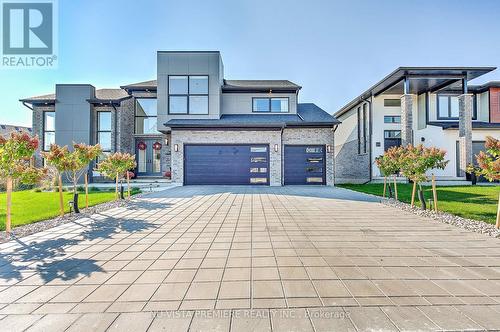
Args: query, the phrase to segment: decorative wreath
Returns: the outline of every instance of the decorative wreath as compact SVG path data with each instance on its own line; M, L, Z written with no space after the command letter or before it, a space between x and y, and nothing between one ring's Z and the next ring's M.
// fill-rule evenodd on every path
M161 150L162 146L163 145L159 142L155 142L153 145L153 149L156 150Z
M139 142L138 145L138 149L141 150L145 150L147 146L144 142Z

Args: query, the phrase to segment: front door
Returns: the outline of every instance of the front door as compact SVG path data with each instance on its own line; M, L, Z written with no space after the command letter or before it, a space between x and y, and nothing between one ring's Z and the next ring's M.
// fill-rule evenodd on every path
M161 151L162 145L160 139L146 139L140 138L136 140L136 151L137 173L138 176L161 176Z

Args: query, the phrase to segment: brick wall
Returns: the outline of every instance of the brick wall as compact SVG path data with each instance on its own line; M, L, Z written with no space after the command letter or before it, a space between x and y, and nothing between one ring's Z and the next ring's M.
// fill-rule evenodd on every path
M490 88L489 94L490 102L490 122L493 123L500 123L500 88Z

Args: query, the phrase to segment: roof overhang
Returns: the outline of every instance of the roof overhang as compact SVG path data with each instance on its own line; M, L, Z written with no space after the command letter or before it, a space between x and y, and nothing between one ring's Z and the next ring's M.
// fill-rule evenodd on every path
M399 67L339 110L334 116L340 116L358 104L373 96L375 97L382 94L391 94L402 95L404 92L404 80L408 81L408 89L407 93L418 95L427 92L435 92L445 88L452 89L461 89L462 80L466 78L467 82L496 69L496 67Z

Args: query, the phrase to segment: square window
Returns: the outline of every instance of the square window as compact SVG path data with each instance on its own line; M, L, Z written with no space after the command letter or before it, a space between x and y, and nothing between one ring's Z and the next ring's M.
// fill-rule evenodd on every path
M136 109L135 107L136 116L157 116L157 99L155 98L138 98L140 99L136 99Z
M188 94L188 76L169 76L169 94Z
M270 108L269 102L269 98L254 98L253 101L253 111L256 112L269 112Z
M158 133L157 128L157 117L136 117L135 122L135 133L138 134L153 134Z
M288 112L288 98L271 98L271 112Z
M207 114L209 113L208 106L208 96L189 96L189 113L192 114Z
M169 99L169 113L172 114L187 114L187 102L188 104L187 96L170 96Z
M458 97L450 97L450 116L454 118L458 118L459 116L459 102Z
M208 94L208 76L189 76L189 94Z

